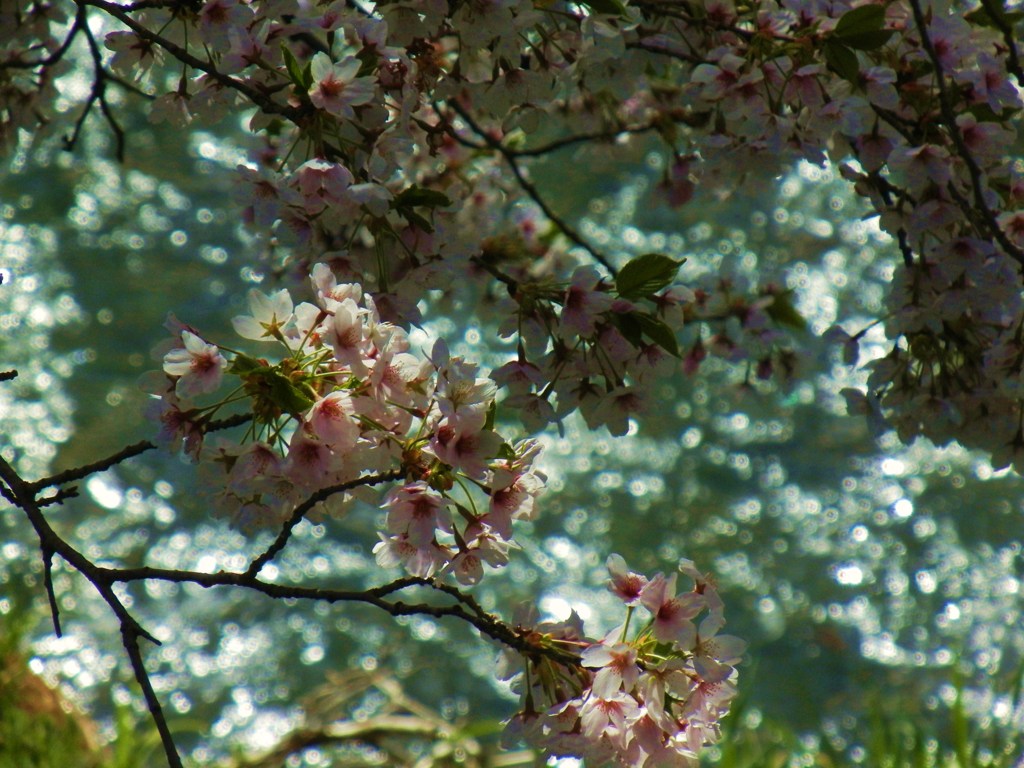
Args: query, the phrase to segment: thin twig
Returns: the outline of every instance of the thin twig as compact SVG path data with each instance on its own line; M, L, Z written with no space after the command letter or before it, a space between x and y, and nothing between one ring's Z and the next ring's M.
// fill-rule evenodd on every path
M370 486L399 479L405 474L399 469L375 475L364 476L350 481L318 490L296 507L275 540L266 551L253 560L244 574L248 577L255 577L263 567L285 548L294 528L315 505L336 494L359 487Z
M578 144L599 141L606 141L611 142L624 135L638 135L649 132L657 128L656 124L647 124L639 126L617 128L613 130L573 135L554 140L546 144L531 148L514 149L506 147L506 151L516 158L535 157L546 155Z
M519 281L502 271L479 256L470 257L470 262L487 272L493 277L506 286L510 295L515 296L519 286Z
M275 599L296 599L321 601L330 603L353 602L372 605L395 617L417 615L458 618L474 626L483 634L525 655L546 657L564 664L577 666L581 663L578 657L561 649L537 645L524 633L519 632L480 608L471 597L451 586L415 577L405 577L379 587L362 590L341 590L270 583L244 573L222 571L211 573L149 567L127 568L96 567L102 579L111 583L155 580L181 584L190 583L206 588L221 586L243 587ZM423 586L454 597L460 602L454 605L435 605L424 603L389 602L383 597L410 586ZM471 611L467 611L462 604L471 605Z
M140 636L136 629L130 624L122 622L121 627L122 641L130 660L135 676L141 687L145 701L158 730L170 768L182 768L182 763L160 703L153 688L147 671L145 667L138 641Z
M466 123L492 150L496 151L503 157L515 176L518 184L523 190L541 209L547 218L557 226L567 238L585 250L614 276L618 273L610 259L596 249L589 243L570 225L551 208L534 184L528 180L520 167L516 156L498 140L489 135L469 114L459 103L453 101L449 103L452 108Z
M45 68L53 65L63 58L77 34L88 26L84 7L80 5L75 18L67 35L59 47L46 58L34 61L24 61L16 59L0 62L0 69L28 69Z
M79 493L77 486L68 486L70 487L58 489L52 496L43 497L38 499L38 503L41 508L58 504L62 504L65 500L78 497Z
M63 635L60 622L58 602L55 595L52 577L52 559L54 555L53 550L43 545L42 548L42 555L44 570L44 587L48 597L55 634L60 639Z
M964 161L970 176L975 208L981 215L985 226L1009 256L1020 264L1024 266L1024 252L1011 242L1006 234L999 225L985 198L982 171L966 144L956 122L956 118L947 88L941 61L927 31L927 23L919 0L910 0L911 9L920 35L922 44L933 66L943 122L956 148L958 156Z
M125 7L105 0L77 0L82 4L98 8L116 19L129 28L142 39L152 44L158 45L182 63L205 73L222 85L240 92L267 114L278 114L296 123L300 122L306 110L301 107L293 107L275 102L258 89L244 81L220 72L212 64L193 55L184 48L154 32L133 18L125 11Z
M995 26L1002 34L1008 53L1008 69L1016 78L1019 86L1024 86L1024 71L1021 66L1019 55L1012 27L1005 19L1002 3L997 4L994 0L981 0L982 6Z
M113 581L108 575L108 569L100 568L56 533L44 516L30 486L4 458L0 457L0 478L10 491L16 505L24 511L36 533L45 559L49 559L54 554L58 554L92 584L119 621L136 678L142 688L155 723L160 733L169 765L173 768L181 768L181 762L165 719L162 709L149 681L138 646L138 638L143 637L158 645L159 641L139 624L113 590ZM51 609L56 601L51 592ZM56 612L54 618L56 627L58 622Z
M92 463L69 469L27 484L30 491L34 494L45 488L62 484L82 479L92 474L104 471L128 459L159 447L150 441L141 441L123 449L112 455ZM204 434L242 425L251 421L251 414L240 414L223 419L211 421L204 428Z
M114 135L115 141L115 156L118 161L124 163L125 143L125 132L115 118L106 96L107 72L103 65L103 58L93 32L86 25L85 32L86 38L94 66L94 92L99 103L101 111ZM86 114L89 108L87 104Z

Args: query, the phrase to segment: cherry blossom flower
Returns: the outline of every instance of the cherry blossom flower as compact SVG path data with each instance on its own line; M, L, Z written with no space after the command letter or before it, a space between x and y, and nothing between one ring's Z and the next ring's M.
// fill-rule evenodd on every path
M636 649L624 643L613 641L609 644L609 638L621 635L621 628L616 628L604 642L592 645L582 652L581 661L585 666L598 669L591 688L594 695L602 698L614 695L620 690L631 691L640 677L640 669L637 665L637 653Z
M603 279L594 267L580 267L574 271L570 285L565 295L561 317L561 327L582 338L589 338L595 334L599 315L611 308L613 300L609 294L598 289Z
M592 692L583 704L579 714L583 735L592 742L599 742L603 737L620 749L624 749L630 737L631 726L639 719L641 711L635 699L620 692L605 696Z
M414 545L405 534L389 537L379 533L380 540L374 547L373 552L378 565L385 568L402 567L412 575L427 579L447 563L449 559L448 553L439 545L433 542L421 547Z
M693 592L679 597L675 597L676 581L676 573L667 578L657 573L640 592L640 603L653 614L652 632L660 642L674 642L685 648L691 648L696 638L696 628L690 620L698 615L704 604L700 596Z
M247 23L253 19L253 13L250 7L239 0L207 0L199 12L199 30L205 43L213 48L220 50L228 49L230 45L230 36L234 30L246 27Z
M445 570L453 573L459 584L470 585L478 584L484 574L483 566L484 562L495 568L501 567L509 563L510 544L481 530L469 543L454 556Z
M742 639L731 635L717 635L718 631L724 623L724 618L719 614L713 612L701 622L697 634L697 641L693 648L695 670L702 680L711 683L719 682L728 678L733 673L733 668L740 659L747 645Z
M645 576L629 571L625 561L620 555L610 554L607 560L607 568L611 576L609 587L610 591L622 600L626 605L631 606L639 603L642 592L648 581Z
M166 122L176 128L183 128L189 125L193 118L190 104L191 98L187 93L175 91L157 97L152 103L150 107L149 121L153 123Z
M184 446L185 454L197 458L203 442L204 434L200 424L196 423L195 412L190 403L180 400L173 391L160 399L151 401L146 407L145 415L148 419L158 422L160 427L155 439L157 445L169 449L177 449Z
M312 58L311 69L313 83L309 97L314 106L327 112L332 115L349 120L354 120L356 116L353 107L367 104L374 98L374 87L372 78L356 77L362 65L357 58L350 56L334 64L325 53L318 53Z
M318 439L305 428L298 428L295 432L289 445L285 466L284 473L292 482L307 488L314 488L322 484L335 468L335 457L327 444Z
M435 531L439 529L448 532L452 530L451 518L444 499L422 482L417 482L394 489L388 496L384 506L387 511L388 530L394 533L404 535L409 544L415 547L422 548L434 540Z
M342 390L329 393L318 400L305 416L305 422L316 437L331 449L335 454L343 455L351 452L359 439L361 428L356 416L355 408L350 394Z
M447 419L443 419L437 426L430 441L430 448L436 457L447 464L461 470L471 477L476 478L482 477L488 469L489 460L495 456L502 442L500 436L490 430L465 429L453 424Z
M215 391L219 388L227 362L216 345L208 343L192 332L185 330L181 332L183 347L172 349L164 356L163 369L170 376L178 377L175 389L178 396L186 398Z
M229 486L235 490L243 493L251 489L252 481L258 478L280 475L283 469L283 460L279 453L268 443L261 441L256 441L246 446L242 452L234 458L229 474Z
M531 471L514 471L500 465L491 465L490 494L489 512L481 519L507 541L512 538L512 521L518 519L532 519L535 514L535 500L544 488L544 477L538 473Z
M114 31L107 34L104 38L104 46L115 53L109 64L113 70L119 74L133 79L139 79L156 63L162 59L162 50L154 43L143 39L133 32L127 31Z
M249 306L251 314L236 316L232 321L235 332L247 339L269 341L284 341L285 333L294 320L293 305L289 290L282 289L269 296L256 289L251 289L248 296Z

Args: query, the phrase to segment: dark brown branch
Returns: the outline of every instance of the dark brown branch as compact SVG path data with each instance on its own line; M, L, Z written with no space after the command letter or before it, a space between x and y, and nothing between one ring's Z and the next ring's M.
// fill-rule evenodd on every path
M517 158L534 157L546 155L581 143L601 141L611 142L623 135L638 135L655 130L657 126L652 123L640 126L619 128L611 131L594 132L585 134L577 134L554 140L538 147L518 149L505 148L508 153Z
M372 605L393 616L424 615L439 618L447 616L458 618L472 625L485 635L521 653L532 657L543 656L563 664L578 666L580 662L577 656L559 649L539 646L530 640L526 634L512 628L482 609L471 597L451 586L416 577L404 577L388 584L365 590L343 590L275 584L263 581L247 573L227 572L208 573L148 567L132 568L113 568L95 567L103 579L111 583L156 580L178 583L191 583L202 587L231 586L247 588L275 599L297 599L322 601L330 603L354 602ZM435 605L424 603L389 602L383 598L397 591L413 586L427 587L455 598L461 604L449 605ZM462 605L471 605L469 611Z
M34 494L45 488L59 485L81 479L95 473L104 471L128 459L157 448L155 444L149 441L140 441L121 450L105 458L83 466L69 469L45 478L26 484L28 489ZM209 422L204 429L204 433L214 432L248 423L251 419L251 415L241 414Z
M365 720L353 720L330 724L315 728L304 728L295 730L270 753L255 761L241 764L257 768L276 768L287 765L289 757L314 747L321 747L350 742L355 742L376 744L386 737L403 736L417 736L429 739L437 739L443 735L439 725L415 715L403 714L375 715Z
M647 43L641 40L631 41L626 43L626 48L641 50L656 55L660 55L685 62L692 65L698 65L705 62L700 58L677 50L671 50Z
M245 577L254 578L265 565L284 549L288 542L294 528L315 505L336 494L359 487L370 486L399 479L405 474L402 470L394 470L380 474L364 476L351 481L321 489L312 494L301 504L297 506L277 537L267 550L254 559L245 573Z
M18 375L18 370L9 370L7 371L0 371L0 381L6 381L15 379Z
M60 489L51 496L44 497L38 499L38 503L41 508L58 504L62 504L67 499L78 497L79 493L76 486L71 486Z
M123 6L104 0L77 0L82 4L98 8L122 23L142 39L165 50L180 62L207 74L221 85L237 91L245 96L267 114L278 114L296 123L300 122L305 112L302 108L279 104L255 87L243 81L220 72L212 64L193 55L184 48L154 32L130 16Z
M102 55L92 30L87 25L84 31L94 66L94 86L93 91L95 98L99 103L101 111L115 137L115 156L118 162L124 162L125 142L125 132L114 116L106 96L106 85L108 81L108 74L103 66ZM81 120L83 123L91 102L87 106ZM76 139L81 125L76 126L75 139Z
M87 21L84 7L80 6L68 34L58 48L46 58L34 61L24 61L16 59L0 63L0 69L32 69L49 67L61 60L66 53L78 33L84 29L88 29Z
M492 264L480 257L476 256L470 258L470 262L487 272L493 277L506 286L510 295L514 296L519 287L519 281L500 270Z
M59 611L59 606L55 595L52 577L52 559L54 554L53 550L48 548L44 545L42 548L42 555L44 570L44 587L48 598L55 634L59 638L63 636L60 622Z
M69 469L48 477L29 483L28 487L31 492L36 493L45 488L59 485L84 478L92 474L104 471L126 460L158 447L150 441L141 441L130 445L110 456L80 467Z
M610 259L596 249L550 207L535 185L526 178L514 154L498 140L489 135L469 114L467 110L453 100L449 105L486 144L489 148L499 153L510 167L520 187L541 209L547 218L555 224L567 238L585 250L614 276L617 272Z
M0 477L9 489L16 505L25 512L39 539L45 560L49 560L54 554L58 554L89 581L104 600L120 622L126 649L131 659L136 678L142 687L149 708L160 733L170 768L181 768L181 763L159 702L150 684L138 646L138 638L143 637L159 645L159 641L143 628L129 612L113 590L113 581L107 575L107 569L100 568L57 534L45 518L35 497L35 493L8 462L0 456ZM52 594L51 584L51 609L56 601ZM55 612L54 620L57 627L58 618Z
M996 27L1002 34L1008 53L1008 69L1016 78L1019 86L1024 86L1024 73L1022 69L1013 29L1004 16L1003 2L996 3L992 0L981 0L982 6Z
M121 622L122 641L130 660L136 679L139 683L148 708L158 730L170 768L182 768L182 763L158 698L155 693L143 661L138 641L140 634L136 629L137 625Z
M970 176L974 202L974 208L981 216L985 226L1007 254L1020 264L1024 266L1024 252L1011 242L1000 226L984 197L984 187L981 169L967 146L959 129L945 80L945 76L941 61L927 31L927 23L919 0L909 0L922 44L933 66L943 122L956 148L958 156L964 161Z
M457 600L470 608L478 617L487 617L489 615L471 594L464 593L450 585L439 582L435 582L434 587Z

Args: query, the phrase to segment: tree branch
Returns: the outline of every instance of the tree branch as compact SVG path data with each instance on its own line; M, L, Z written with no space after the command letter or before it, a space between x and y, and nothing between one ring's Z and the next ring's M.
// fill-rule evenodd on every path
M104 471L128 459L157 448L157 445L149 441L141 441L123 449L112 455L92 463L69 469L27 484L29 491L34 494L45 488L59 485L81 479L95 473ZM204 429L204 434L242 425L251 421L251 414L239 414L226 418L209 422Z
M364 476L351 481L318 490L297 506L277 537L267 550L254 559L246 571L244 575L253 579L264 566L286 547L293 529L316 504L327 499L331 496L358 487L369 486L400 479L405 473L399 469L375 475Z
M138 646L138 638L143 637L158 645L159 641L143 628L124 606L113 590L113 582L107 574L108 570L96 565L57 534L45 519L35 498L34 492L7 461L0 457L0 477L10 490L18 507L25 512L39 539L45 562L44 569L49 570L49 559L57 553L91 583L119 620L125 647L129 655L136 678L142 688L148 706L159 731L169 765L173 768L181 768L182 764L169 730L160 704L149 681ZM55 627L59 631L59 621L51 583L48 590Z
M182 63L205 73L222 85L240 92L267 114L278 114L297 124L306 112L303 108L279 104L258 89L244 81L225 74L216 69L212 64L193 55L179 45L152 31L131 17L124 6L104 0L76 0L82 4L98 8L124 24L143 40L161 47Z
M439 618L447 616L458 618L472 625L485 635L521 653L532 657L543 656L567 665L579 666L580 658L561 650L538 645L530 640L527 633L514 629L481 608L474 599L452 586L419 577L404 577L387 584L364 590L344 590L276 584L260 580L247 572L242 573L222 571L210 573L150 567L114 568L93 566L103 580L111 583L155 580L181 584L190 583L207 588L221 586L243 587L275 599L296 599L321 601L330 603L353 602L372 605L393 616L424 615ZM458 599L459 604L442 606L425 603L388 602L384 597L412 586L426 587ZM463 604L472 606L468 612Z
M956 148L958 156L964 161L970 176L974 200L974 208L982 217L985 226L1007 254L1020 264L1024 266L1024 252L1011 242L1000 226L984 198L984 187L981 170L966 144L956 122L956 116L949 96L941 61L927 31L927 23L919 0L909 0L916 26L921 37L922 44L933 66L943 122Z
M597 250L590 244L570 225L551 208L533 183L528 180L519 165L516 154L503 145L500 141L491 136L469 115L468 111L455 101L450 101L449 105L486 144L491 149L498 152L506 161L524 192L541 208L547 218L555 224L568 239L585 250L614 277L617 271L609 258Z

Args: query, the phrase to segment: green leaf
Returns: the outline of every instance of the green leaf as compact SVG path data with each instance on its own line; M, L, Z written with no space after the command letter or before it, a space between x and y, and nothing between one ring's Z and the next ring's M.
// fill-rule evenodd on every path
M492 401L487 411L485 419L484 430L487 431L493 430L496 416L496 401Z
M427 233L434 233L434 227L426 218L412 210L406 208L401 210L401 214L410 224Z
M393 201L393 207L397 209L418 206L433 208L446 207L452 205L451 201L445 194L438 191L414 185L402 191Z
M635 258L622 267L615 280L618 295L623 298L634 299L647 297L670 284L675 277L684 260L676 260L662 254L648 253Z
M772 303L765 308L766 314L777 324L790 327L799 330L806 330L807 326L806 320L796 309L791 300L794 291L789 290L775 295Z
M1000 24L1012 26L1024 18L1024 12L1018 11L1007 12L997 4L993 3L990 8L981 6L964 15L964 19L973 25L994 28L999 28ZM995 18L991 15L990 10L995 11Z
M641 313L633 313L635 319L640 326L644 334L654 343L675 357L680 357L677 339L671 327L662 321L652 316Z
M881 30L867 31L860 33L845 35L838 38L843 44L852 49L868 51L875 50L884 46L895 33L895 30Z
M584 0L579 3L597 13L610 14L621 16L625 11L624 5L618 0Z
M514 461L516 458L515 449L507 443L503 442L497 452L497 458L509 461Z
M840 18L833 32L833 36L842 38L879 30L883 29L885 18L885 8L880 5L863 5L849 11Z
M301 66L290 49L282 42L281 49L286 68L292 81L296 86L304 91L308 91L313 81L310 63L303 67Z
M875 50L885 45L895 32L884 29L885 17L885 8L879 5L867 5L852 9L841 17L826 44L826 59L829 60L829 43L838 43L847 48L857 50ZM844 78L849 79L840 68L833 65L834 69Z
M265 362L238 352L234 358L229 368L227 369L229 373L235 374L241 376L246 376L260 370L269 368Z
M315 403L306 391L286 376L275 370L268 370L262 375L269 386L269 399L284 412L292 414L297 414L305 412Z
M611 314L608 316L610 321L628 342L635 347L639 347L642 343L642 339L643 329L640 323L636 318L639 313L632 312L621 314Z
M678 344L672 329L662 321L644 312L635 311L621 314L610 314L609 319L626 340L635 347L640 347L643 343L644 335L652 342L674 356L679 357L679 351Z
M833 38L826 41L823 48L827 65L842 78L854 83L858 83L860 70L858 58L853 50Z

